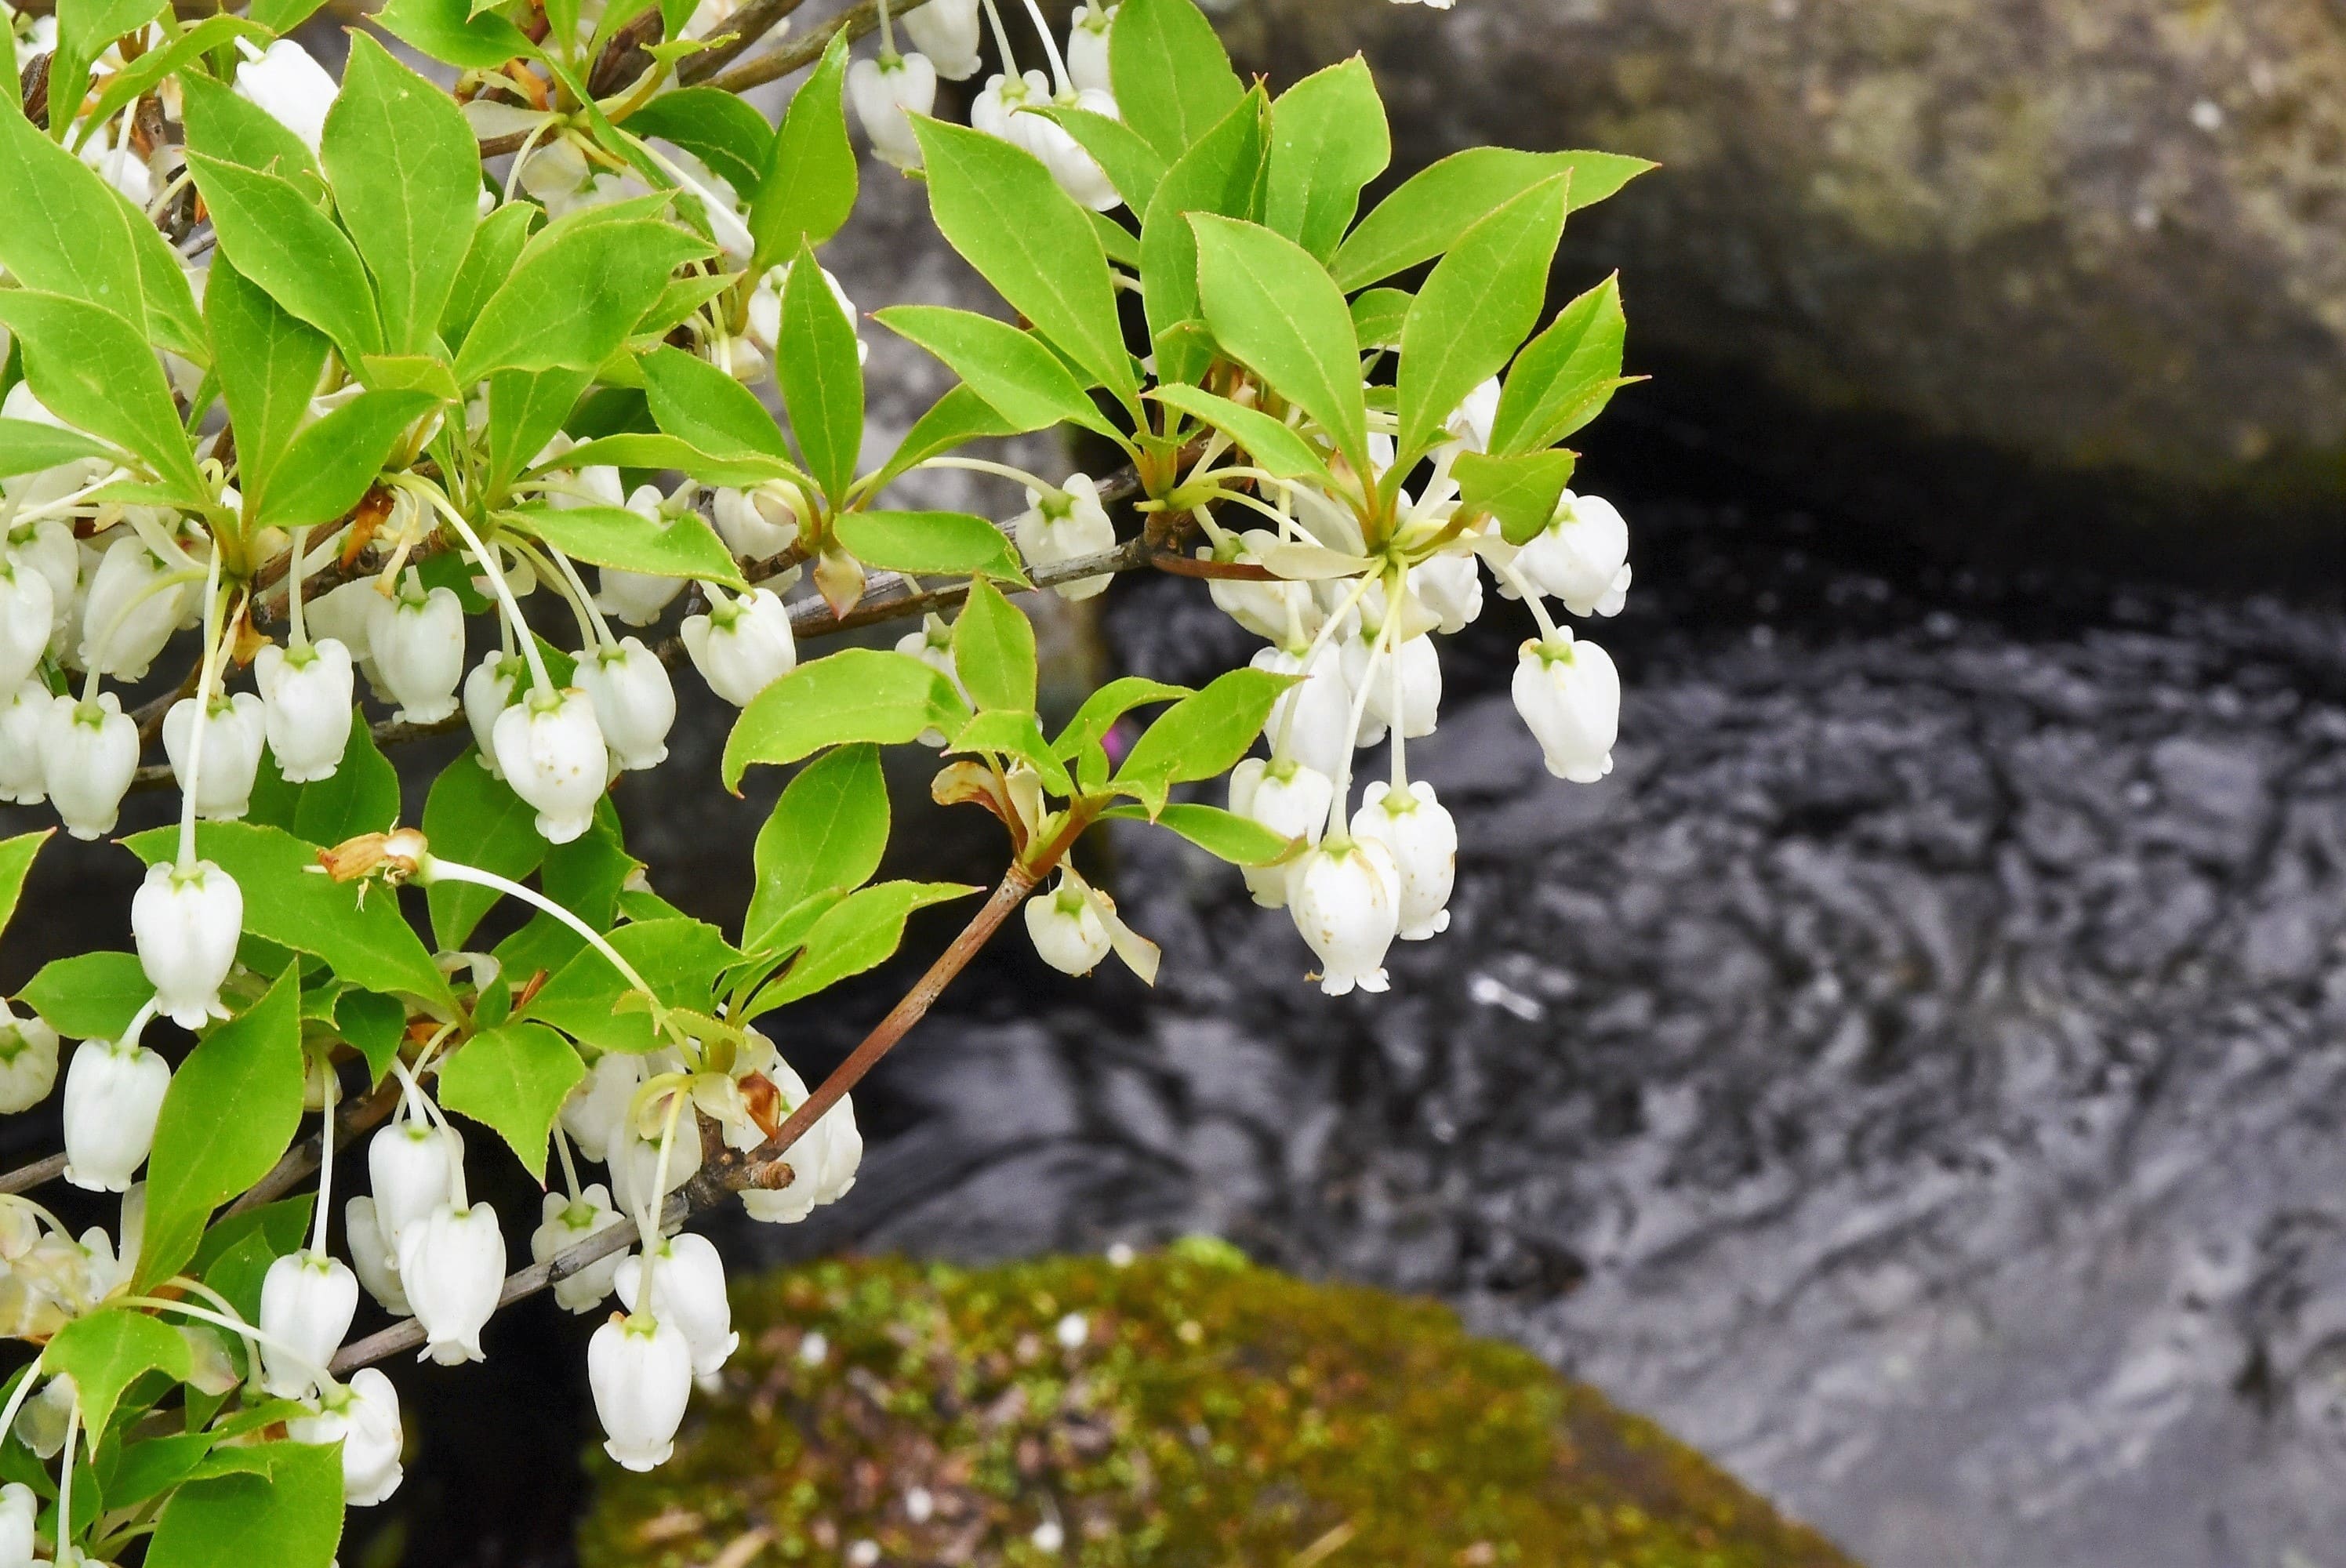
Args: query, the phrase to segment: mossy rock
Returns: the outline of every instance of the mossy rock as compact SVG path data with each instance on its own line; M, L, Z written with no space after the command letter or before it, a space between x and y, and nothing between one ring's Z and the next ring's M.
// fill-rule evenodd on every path
M1848 1568L1848 1560L1813 1532L1790 1524L1686 1446L1515 1348L1468 1336L1446 1308L1362 1288L1310 1284L1250 1265L1224 1244L1194 1241L1124 1263L1069 1257L975 1270L887 1259L842 1260L740 1284L734 1306L741 1343L715 1397L698 1399L672 1461L650 1475L628 1475L596 1456L600 1493L579 1542L583 1568L913 1563L1035 1564L1426 1568Z

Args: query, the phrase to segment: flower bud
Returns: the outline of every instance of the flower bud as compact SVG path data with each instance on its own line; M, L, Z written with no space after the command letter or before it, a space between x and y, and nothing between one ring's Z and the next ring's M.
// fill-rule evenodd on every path
M694 1377L707 1380L720 1370L740 1340L730 1327L730 1313L722 1263L715 1247L703 1236L688 1232L663 1239L648 1257L628 1257L616 1271L615 1288L630 1312L648 1310L682 1333L688 1346ZM638 1300L640 1284L646 1266L651 1268L652 1298L648 1304Z
M395 1317L410 1316L412 1310L400 1282L393 1258L385 1251L374 1198L363 1195L350 1199L344 1211L352 1266L362 1287L384 1311Z
M513 702L517 684L526 674L525 666L519 659L509 659L502 651L492 651L470 672L463 689L463 704L475 748L476 760L496 779L505 777L495 757L494 729L496 719Z
M1063 875L1054 891L1028 899L1025 910L1025 924L1038 954L1048 964L1070 975L1086 975L1110 953L1111 942L1105 925L1088 900Z
M319 152L323 125L339 92L338 83L300 45L288 38L279 38L241 64L234 81L237 95L256 105L294 134L313 153Z
M66 1180L84 1190L122 1192L130 1186L134 1174L151 1150L158 1116L171 1077L165 1059L133 1038L117 1042L87 1041L76 1050L67 1071L63 1109Z
M1070 80L1077 89L1112 94L1113 88L1109 65L1109 45L1111 26L1119 6L1080 5L1074 10L1065 60Z
M91 580L84 607L79 657L85 668L130 683L145 678L151 662L171 637L192 595L192 582L158 588L171 572L137 535L126 533L106 550Z
M1280 695L1272 706L1263 731L1275 758L1295 759L1330 778L1347 770L1353 747L1352 712L1352 692L1343 672L1341 650L1331 645L1321 647L1303 680ZM1304 673L1303 657L1280 647L1260 650L1250 662L1251 667L1279 674Z
M937 76L946 80L964 81L980 69L980 0L930 0L929 4L903 15L899 21L919 51L931 59Z
M360 1285L350 1268L326 1254L305 1249L276 1257L266 1272L262 1287L260 1326L264 1334L291 1349L280 1349L264 1339L260 1344L265 1390L278 1399L307 1399L348 1332L356 1309Z
M620 770L638 770L657 767L668 757L667 737L676 718L677 702L666 667L638 637L628 636L617 645L580 655L574 677L587 695L610 757Z
M848 67L845 89L877 157L901 169L920 168L923 154L907 113L928 115L933 110L938 73L925 55L916 52L904 56L883 56L878 59L858 59Z
M250 692L218 695L210 705L202 746L197 804L198 814L210 820L237 820L247 815L266 736L265 704ZM198 701L190 697L176 703L166 712L161 736L175 778L182 790L187 789L190 747L197 720Z
M399 1247L398 1267L402 1285L429 1342L421 1355L444 1366L484 1359L478 1335L496 1308L504 1278L506 1252L494 1209L484 1202L460 1209L445 1202L405 1229Z
M0 699L0 801L36 806L46 799L42 738L53 704L51 693L36 679L27 679Z
M1114 528L1099 499L1096 484L1085 474L1070 474L1063 490L1047 495L1030 487L1027 491L1028 509L1012 524L1015 544L1030 566L1046 567L1112 549L1117 544ZM1089 598L1105 590L1113 578L1106 574L1056 584L1053 590L1070 602Z
M1382 739L1392 719L1394 671L1391 660L1399 659L1403 716L1402 733L1405 738L1419 738L1435 732L1442 688L1442 674L1438 653L1430 636L1422 635L1406 641L1377 660L1372 676L1369 641L1362 636L1346 640L1342 649L1347 682L1357 694L1367 682L1360 746L1374 745Z
M1380 840L1331 838L1325 840L1298 861L1290 886L1290 912L1299 931L1321 962L1321 990L1329 996L1344 995L1356 987L1373 993L1386 991L1389 983L1382 962L1397 932L1399 876L1390 850Z
M1446 907L1454 885L1458 838L1452 815L1437 802L1432 784L1415 780L1404 790L1392 789L1383 781L1372 781L1363 790L1362 803L1353 816L1350 829L1355 840L1371 839L1382 842L1390 852L1399 876L1399 937L1402 940L1425 940L1447 929L1451 919Z
M691 1356L683 1333L649 1315L624 1318L615 1313L590 1339L588 1359L589 1381L597 1415L607 1434L604 1448L614 1461L629 1471L647 1471L664 1462L673 1451L673 1439L688 1404L692 1384Z
M536 809L536 828L553 845L571 842L587 831L608 779L607 749L591 699L575 686L557 692L534 690L498 717L492 732L499 763L508 783L523 799Z
M244 913L241 891L234 879L210 860L200 861L183 871L167 860L150 866L132 901L131 922L141 967L156 989L158 1010L181 1027L194 1030L211 1019L230 1016L219 998L219 986L233 966Z
M1576 640L1564 629L1551 644L1534 639L1524 643L1511 688L1515 705L1543 749L1547 769L1557 777L1578 782L1595 782L1612 769L1611 749L1617 734L1620 691L1618 674L1610 657L1596 644Z
M403 1115L377 1132L370 1143L368 1155L375 1233L382 1258L396 1261L406 1232L427 1215L446 1205L455 1186L463 1148L454 1135L421 1118ZM354 1256L366 1238L355 1227L350 1234Z
M1597 496L1578 496L1566 490L1547 526L1522 547L1515 557L1514 566L1537 589L1562 601L1574 615L1613 616L1621 609L1629 583L1627 528L1618 510Z
M386 599L378 595L371 610L368 640L375 667L391 697L401 706L394 718L403 722L431 725L457 711L456 688L463 676L465 630L462 602L453 589L444 586L423 592L418 575L410 570L397 596Z
M17 1017L5 1002L0 1002L0 1114L17 1114L46 1099L56 1079L59 1054L57 1032L36 1013Z
M255 660L255 679L262 699L268 743L281 776L290 783L315 782L333 776L348 743L352 722L353 682L352 655L342 642L330 636L291 650L270 646L260 648Z
M35 1561L38 1499L30 1487L22 1482L11 1481L0 1486L0 1564L30 1568Z
M770 589L759 588L733 599L716 598L709 614L688 616L681 625L681 636L694 665L717 695L738 707L745 707L768 686L790 673L797 661L789 610Z
M1409 585L1427 611L1438 619L1438 630L1444 635L1454 635L1480 616L1483 601L1483 586L1477 558L1470 553L1433 556L1411 570Z
M644 1083L645 1070L642 1057L622 1052L609 1052L597 1058L584 1079L566 1099L559 1113L562 1126L586 1158L599 1162L607 1160L609 1145L625 1129L625 1120L636 1091Z
M322 1411L317 1416L294 1418L287 1422L288 1434L296 1441L320 1445L341 1442L345 1503L352 1506L373 1506L390 1498L404 1478L401 1461L403 1436L396 1388L378 1368L367 1367L355 1371L346 1387L328 1389L321 1399Z
M31 676L46 650L54 626L55 592L47 577L29 563L20 564L11 557L0 556L0 690L15 688Z
M532 1260L541 1264L625 1222L611 1204L608 1191L601 1183L587 1186L576 1199L552 1191L544 1196L541 1224L531 1236ZM576 1315L594 1311L613 1291L615 1275L626 1257L625 1249L614 1251L582 1270L556 1281L553 1288L557 1304Z
M1316 844L1324 830L1333 793L1333 781L1319 770L1291 759L1270 763L1250 757L1240 761L1230 774L1229 809L1281 835ZM1282 908L1288 901L1288 884L1294 860L1273 866L1242 868L1242 872L1257 903L1267 908Z
M716 531L735 556L763 561L787 550L800 539L808 509L803 497L795 485L776 480L750 490L718 488L714 493L712 509Z
M93 702L77 703L68 695L54 697L41 732L40 751L46 792L72 837L92 841L114 830L121 800L136 773L140 743L136 723L121 711L117 694L106 690Z

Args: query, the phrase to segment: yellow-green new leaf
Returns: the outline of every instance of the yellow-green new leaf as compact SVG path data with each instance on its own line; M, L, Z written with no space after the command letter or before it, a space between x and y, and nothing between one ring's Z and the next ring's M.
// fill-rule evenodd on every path
M490 1126L511 1146L533 1178L543 1180L552 1125L564 1100L586 1074L576 1048L551 1029L537 1023L509 1023L476 1035L447 1058L439 1074L440 1102L446 1108Z

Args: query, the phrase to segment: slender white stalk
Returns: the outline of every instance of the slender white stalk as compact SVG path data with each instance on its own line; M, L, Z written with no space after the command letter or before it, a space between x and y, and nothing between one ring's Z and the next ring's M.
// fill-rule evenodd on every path
M1001 56L1002 73L1006 82L1022 80L1016 66L1006 32L994 0L982 0L983 6L991 26Z
M877 0L879 27L882 38L882 61L886 62L897 57L891 12L887 0Z
M1304 678L1311 678L1311 670L1345 618L1359 604L1376 579L1373 575L1363 575L1341 606L1328 616L1300 661ZM1273 759L1285 758L1296 714L1300 705L1300 695L1288 700L1273 746Z
M564 1174L566 1192L575 1203L580 1196L581 1189L567 1134L557 1120L553 1128L555 1146Z
M730 204L722 201L695 178L641 138L631 138L641 152L700 202L713 229L730 233L730 241L720 240L727 249L746 257L755 252L757 242Z
M1074 94L1073 85L1052 29L1035 0L1025 0L1026 6L1051 65L1056 95L1062 97L1072 97Z
M192 872L197 863L196 820L200 776L212 694L219 674L219 665L226 639L220 623L222 598L219 583L222 553L215 545L206 577L203 643L195 697L196 715L189 735L187 775L181 781L182 798L177 870L183 874Z
M489 579L503 609L511 621L532 675L534 690L550 695L555 688L495 555L484 545L475 532L441 493L428 484L396 475L393 481L439 512L471 550Z
M1347 832L1350 783L1358 735L1370 693L1382 659L1387 656L1387 645L1398 625L1398 616L1392 613L1390 593L1388 614L1370 647L1369 658L1359 687L1352 698L1349 734L1356 744L1346 748L1331 796L1326 836L1341 841ZM1390 727L1398 746L1400 718L1397 708Z
M323 1117L321 1129L321 1150L319 1184L311 1250L323 1254L327 1248L336 1135L335 1122L340 1086L339 1078L329 1059L320 1062L323 1091Z
M0 1407L0 1444L5 1442L36 1385L40 1381L46 1349L29 1364L5 1407Z
M483 869L429 854L413 880L419 885L428 886L437 881L466 882L495 891L530 904L563 922L609 961L634 989L643 992L651 1002L657 1016L662 1010L653 989L631 963L610 944L607 939L560 903L526 886Z
M951 468L987 473L1016 481L1043 495L1056 498L1061 494L1060 487L1027 471L1010 465L986 460L953 456L939 456L927 459L914 465L915 471L934 468Z
M1546 611L1540 595L1511 564L1496 566L1496 571L1514 587L1533 616L1541 631L1544 642L1552 645L1559 641L1557 628Z
M616 647L618 644L604 616L595 602L575 564L560 550L550 545L545 545L544 549L572 594L582 619L581 630L588 647Z
M287 575L288 588L289 641L291 647L297 650L306 647L308 643L303 611L301 585L306 565L305 553L309 529L306 525L294 527L291 532L291 550Z
M1391 721L1389 727L1392 743L1391 787L1397 796L1406 796L1407 788L1402 718L1405 712L1405 690L1403 661L1400 656L1400 642L1396 635L1388 669L1391 686ZM1394 629L1399 619L1400 593L1389 591L1389 609L1386 630ZM1401 580L1405 588L1406 580L1404 575Z
M119 610L103 631L97 644L90 654L83 695L83 702L95 701L107 654L114 639L133 611L154 595L205 579L206 572L201 568L189 568L168 573L142 587Z
M56 1531L56 1559L60 1564L72 1561L67 1555L74 1532L72 1522L72 1501L75 1452L81 1429L82 1410L77 1393L71 1405L64 1446L62 1451Z
M299 1348L235 1317L171 1298L133 1296L120 1298L118 1305L160 1311L167 1310L236 1333L250 1342L266 1346L287 1356L302 1372L315 1374L321 1382L332 1382L330 1369L309 1360Z

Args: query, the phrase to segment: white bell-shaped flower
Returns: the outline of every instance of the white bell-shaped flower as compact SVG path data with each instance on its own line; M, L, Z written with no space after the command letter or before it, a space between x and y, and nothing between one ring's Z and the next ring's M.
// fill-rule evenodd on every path
M652 1202L652 1189L658 1177L660 1145L658 1137L644 1137L632 1128L623 1127L614 1135L606 1150L613 1201L625 1214L641 1214ZM702 1159L701 1143L688 1119L681 1126L669 1149L665 1184L658 1196L661 1200L682 1186L699 1170Z
M495 1215L490 1205L475 1202L462 1209L444 1203L405 1230L399 1248L398 1269L403 1287L429 1342L421 1355L444 1366L484 1359L478 1335L495 1310L503 1284L506 1254Z
M1331 837L1308 852L1296 865L1290 886L1290 909L1299 932L1321 962L1321 990L1329 996L1345 995L1356 988L1380 993L1389 987L1383 959L1398 931L1399 874L1390 850L1381 840Z
M719 488L713 493L712 513L716 530L733 555L752 560L765 560L780 554L799 541L809 510L799 488L785 481L776 481L748 490Z
M1015 541L1030 567L1045 568L1115 548L1115 530L1100 500L1096 484L1086 474L1071 474L1061 491L1046 494L1027 488L1028 509L1012 524ZM1105 590L1113 575L1105 574L1058 583L1053 590L1070 602L1088 599Z
M55 591L48 578L29 562L21 563L0 555L0 689L13 689L31 676L47 648L55 620Z
M424 593L416 574L410 570L397 596L385 598L378 595L371 613L369 644L376 671L392 698L401 706L394 717L403 722L432 725L457 711L456 687L463 677L465 626L462 602L454 590L442 585Z
M260 1341L264 1389L274 1397L297 1400L309 1398L346 1336L356 1311L360 1285L351 1268L324 1253L305 1249L276 1257L263 1278L260 1327L268 1338Z
M1303 655L1275 647L1260 650L1250 662L1252 667L1285 675L1304 674L1304 679L1280 695L1272 706L1263 731L1277 757L1299 760L1331 779L1345 770L1353 748L1352 710L1352 692L1343 672L1341 652L1331 643L1321 647L1306 671Z
M590 464L566 473L549 474L548 501L557 511L601 506L617 508L626 505L626 494L618 468L606 464Z
M1308 582L1268 579L1209 578L1209 594L1215 605L1249 631L1275 643L1315 636L1325 618ZM1239 535L1234 548L1198 551L1201 558L1210 557L1247 565L1260 565L1256 551L1277 542L1277 535L1269 529L1251 529Z
M586 1158L599 1162L607 1160L611 1141L621 1133L633 1096L645 1079L644 1058L631 1054L609 1051L596 1060L585 1078L566 1099L559 1113L562 1126Z
M1362 804L1352 819L1351 831L1355 840L1375 839L1387 846L1399 876L1399 938L1413 941L1427 939L1449 928L1450 915L1446 907L1454 885L1458 838L1453 816L1437 801L1433 785L1413 780L1405 790L1396 790L1382 780L1365 786Z
M204 860L183 871L168 860L150 866L132 901L131 919L136 947L145 975L155 987L158 1010L183 1028L196 1030L210 1019L230 1015L219 999L219 987L233 965L242 923L243 898L237 881L215 863Z
M370 1507L387 1500L402 1483L403 1436L396 1387L379 1369L369 1367L357 1369L346 1386L330 1389L322 1395L321 1414L290 1420L286 1427L292 1441L313 1444L341 1442L345 1504Z
M408 1317L412 1312L397 1274L395 1260L383 1247L375 1203L371 1196L351 1197L345 1208L346 1233L349 1238L352 1267L367 1294L393 1317Z
M626 1257L615 1274L615 1289L630 1312L647 1309L681 1332L688 1346L694 1377L707 1380L720 1370L740 1341L730 1324L730 1311L721 1257L706 1237L688 1232L663 1239L648 1259L653 1284L649 1304L638 1299L647 1257Z
M1613 616L1621 609L1629 583L1627 527L1619 511L1601 497L1564 493L1547 526L1522 547L1515 556L1515 568L1540 591L1560 600L1575 615Z
M951 626L942 617L933 612L924 616L922 628L901 636L894 645L895 652L918 658L945 677L964 702L969 702L969 694L961 678L951 652ZM917 738L921 744L942 748L949 738L942 730L933 728L923 731Z
M1333 783L1326 774L1292 758L1271 763L1250 757L1240 761L1232 770L1229 789L1229 809L1281 835L1316 844L1324 830L1333 796ZM1273 866L1243 868L1243 876L1257 903L1267 908L1283 908L1288 901L1288 884L1293 861Z
M672 683L664 664L638 638L631 636L612 646L581 655L576 664L575 679L587 695L612 759L621 770L647 769L659 765L668 756L667 738L678 713Z
M53 706L52 694L36 679L26 679L0 698L0 801L36 806L47 798L42 740Z
M714 692L737 707L745 707L765 687L790 672L796 666L795 643L788 607L772 591L761 587L730 599L713 593L710 612L684 618L680 632L690 658Z
M609 1193L602 1184L590 1184L575 1198L551 1191L543 1197L542 1222L531 1237L532 1261L542 1264L604 1232L626 1222L611 1204ZM581 1270L556 1281L553 1288L557 1305L576 1315L593 1311L612 1293L616 1273L627 1256L622 1248L611 1253Z
M1438 630L1444 635L1454 635L1479 616L1483 605L1484 591L1478 559L1469 553L1433 556L1411 570L1410 585L1425 609L1438 619Z
M1070 80L1076 88L1113 95L1113 87L1109 66L1109 44L1111 28L1119 5L1078 5L1072 15L1065 61Z
M932 61L937 76L953 81L965 80L980 69L980 0L933 0L897 19L919 50Z
M51 591L51 646L62 631L78 625L83 553L67 523L56 518L43 518L30 524L20 524L5 535L5 548L0 554L20 565L29 565L47 581ZM39 504L27 493L15 496L22 506ZM29 391L20 382L6 400L13 404L17 392ZM82 477L78 465L70 465L76 482ZM12 408L0 417L19 417ZM14 482L0 482L0 490ZM66 486L67 491L79 487L77 484Z
M334 79L306 50L290 38L279 38L240 65L235 79L235 92L274 117L315 154L320 148L323 126L340 88Z
M607 749L589 697L575 686L559 691L532 691L498 717L492 732L499 764L507 782L523 799L536 809L536 828L553 845L569 843L586 832L608 779Z
M1617 736L1620 693L1618 672L1608 656L1596 644L1573 639L1568 630L1560 630L1553 644L1535 639L1524 643L1511 688L1515 705L1543 749L1547 769L1556 776L1577 782L1595 782L1612 770L1611 749Z
M623 1469L648 1472L668 1459L693 1387L692 1358L684 1335L675 1327L648 1315L623 1318L615 1313L591 1338L588 1353L589 1383L597 1414L607 1434L604 1449Z
M127 532L107 547L91 578L84 606L79 656L84 667L129 683L140 680L178 626L197 585L192 581L164 586L172 574L138 535Z
M150 1151L159 1111L170 1080L170 1069L160 1055L129 1037L120 1042L87 1041L76 1051L67 1071L63 1108L66 1180L84 1190L125 1192Z
M314 643L331 638L343 644L354 667L375 680L371 637L376 607L382 597L372 578L345 583L305 603L305 629Z
M251 692L218 695L211 703L204 729L197 800L197 814L210 820L235 820L246 816L266 738L266 717L264 702ZM190 697L176 703L166 712L161 735L174 776L182 791L187 789L191 743L197 725L198 700Z
M1471 391L1446 421L1447 432L1474 452L1485 452L1489 443L1502 391L1500 381L1494 375Z
M846 92L878 158L906 171L922 167L922 151L907 114L928 115L933 110L938 73L927 56L916 51L909 55L884 55L877 59L859 59L850 66L846 77Z
M599 589L593 600L597 608L632 626L644 626L654 623L686 585L683 578L604 567L598 569ZM662 509L663 496L656 485L639 485L628 498L626 507L664 532L672 523Z
M144 208L153 200L155 183L153 169L127 138L117 145L112 124L97 127L79 148L80 159L101 175L117 191L135 205Z
M1365 635L1347 639L1342 648L1347 682L1357 694L1366 680L1366 699L1359 744L1374 745L1382 739L1393 718L1393 659L1399 659L1402 716L1402 732L1404 738L1418 738L1435 732L1442 690L1442 671L1438 653L1431 636L1421 634L1377 659L1372 679L1370 676L1370 645Z
M395 1263L407 1231L448 1202L459 1180L462 1146L455 1135L421 1117L401 1116L378 1131L370 1142L368 1153L374 1233L382 1257ZM354 1226L349 1235L354 1256L365 1242L364 1233Z
M461 695L467 723L474 742L476 760L496 779L505 777L495 757L494 732L496 718L512 704L520 681L526 678L526 667L520 659L507 657L502 651L493 650L467 676Z
M807 1217L814 1208L839 1200L855 1186L864 1148L851 1095L843 1095L786 1154L785 1159L794 1174L790 1185L777 1190L746 1188L740 1196L750 1217L768 1223L795 1223ZM781 1058L766 1037L753 1030L748 1032L752 1049L763 1048L761 1071L780 1094L785 1109L793 1109L808 1098L808 1087L801 1075Z
M0 1486L0 1563L28 1568L35 1563L36 1535L39 1502L36 1493L26 1483L11 1481Z
M78 702L65 695L54 697L41 732L40 749L46 792L71 836L92 841L114 830L121 801L136 772L140 744L136 721L122 712L117 693L104 690L94 702Z
M36 1014L16 1015L5 1001L0 1001L0 1114L13 1115L27 1109L46 1097L56 1080L59 1056L58 1037L55 1029Z
M1088 899L1063 875L1054 891L1029 898L1025 908L1025 921L1038 954L1049 965L1071 975L1086 975L1111 952L1110 934Z
M1042 162L1063 189L1076 202L1101 212L1119 205L1121 198L1090 154L1055 121L1029 110L1055 103L1048 78L1040 70L1031 70L1016 79L998 73L989 78L969 111L972 127L1023 148ZM1059 101L1112 117L1119 117L1117 104L1109 93L1083 90Z
M333 776L350 739L354 691L352 655L341 641L328 636L291 650L267 645L258 652L253 670L262 701L268 744L282 778L292 783L315 782Z

